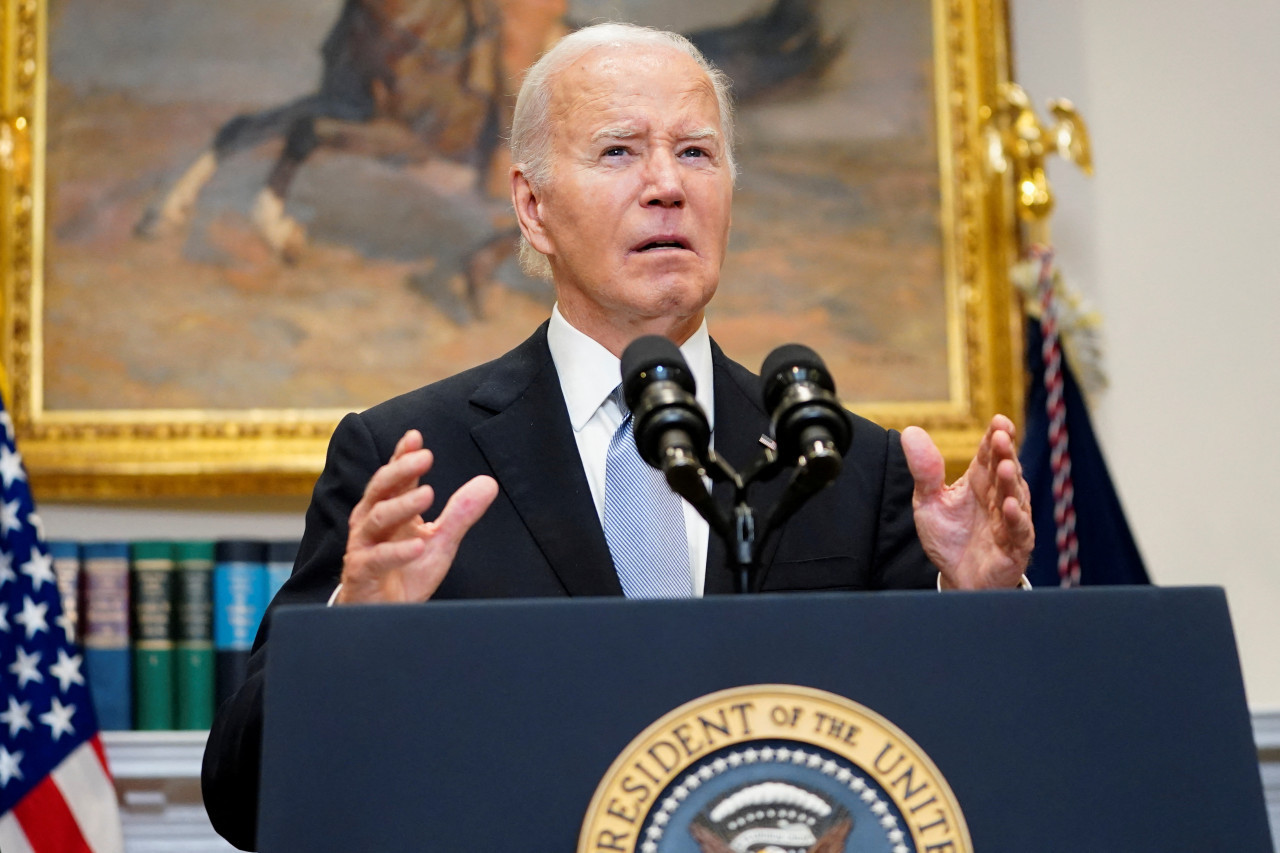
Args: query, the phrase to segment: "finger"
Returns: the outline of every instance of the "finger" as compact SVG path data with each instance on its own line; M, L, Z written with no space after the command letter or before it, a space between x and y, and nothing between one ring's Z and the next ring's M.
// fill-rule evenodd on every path
M425 446L422 435L420 431L416 429L411 429L406 431L398 441L392 455L392 460L411 451L421 449Z
M498 484L491 476L483 475L473 478L457 490L450 498L436 520L426 525L424 531L429 540L433 557L437 555L447 555L450 562L462 538L487 510L497 496Z
M1000 430L993 430L988 444L987 467L991 471L993 479L997 478L999 469L1007 462L1016 473L1017 465L1012 439L1007 432Z
M351 527L357 527L379 502L397 497L415 488L421 479L432 466L433 456L430 451L422 448L412 449L405 448L399 455L393 455L392 459L377 469L366 485L363 495L354 508L349 521ZM398 451L402 445L397 444Z
M992 449L992 461L995 468L993 475L997 484L996 488L1001 497L1010 494L1015 495L1023 507L1029 506L1030 491L1023 474L1023 467L1017 452L1017 448L1013 434L1001 427L993 436ZM1004 426L1012 426L1008 419L999 416L1006 422ZM1003 470L1004 465L1008 465L1008 470Z
M409 538L355 551L349 551L344 557L339 594L336 600L340 604L385 602L403 602L412 600L405 569L421 559L427 545L421 538Z
M401 497L417 488L422 477L431 466L430 451L418 450L408 452L380 467L365 485L365 492L351 509L351 514L347 518L348 544L363 527L370 514L379 503Z
M1029 563L1035 540L1035 531L1029 507L1019 504L1015 498L1007 498L1002 505L1002 517L1007 533L1007 541L1009 545L1009 555L1017 562L1019 570L1024 571Z
M1014 437L1016 433L1016 428L1012 421L1007 416L1000 414L994 414L991 419L980 443L977 458L984 467L992 467L990 455L998 442L1002 441L1001 436L1008 439L1008 444L1000 447L1015 446Z
M420 558L426 548L426 543L417 537L386 542L355 551L350 551L345 555L341 581L348 594L348 600L357 600L365 597L361 594L369 589L379 589L399 569Z
M926 431L916 426L909 426L901 434L901 443L909 469L915 482L915 498L920 501L941 491L945 482L945 465L942 455Z
M1012 460L1004 459L998 465L995 478L996 488L996 494L992 506L1002 506L1007 500L1011 499L1020 507L1025 507L1024 496L1021 478L1018 473L1016 465Z
M434 491L430 485L422 485L406 493L374 503L357 517L353 509L348 548L359 548L393 540L407 538L414 528L404 528L407 523L420 522L422 515L434 502Z
M1003 414L997 414L992 417L991 428L997 430L1007 433L1016 442L1017 431L1016 426L1012 420Z
M1003 415L995 415L990 423L976 454L975 463L987 474L986 487L994 484L997 492L1001 490L999 468L1006 460L1012 464L1015 477L1021 477L1021 466L1016 454L1016 445L1012 431L1014 427L1011 421Z

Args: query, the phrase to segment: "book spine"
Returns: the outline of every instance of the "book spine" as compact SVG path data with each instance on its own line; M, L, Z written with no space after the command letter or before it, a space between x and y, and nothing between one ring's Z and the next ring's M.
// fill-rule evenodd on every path
M136 542L132 547L131 595L133 627L134 726L136 730L165 730L174 728L174 629L173 611L174 589L174 564L171 544L167 542Z
M267 604L266 543L252 543L236 540L217 542L217 555L214 571L215 702L220 704L233 694L244 682L253 641Z
M131 668L129 644L129 555L126 543L84 543L82 552L85 664L87 680L91 689L99 727L105 730L128 730L132 723Z
M79 542L66 540L51 540L48 545L62 604L62 614L60 623L69 642L79 645L83 640L83 629L81 615L81 577L82 573Z
M211 726L215 703L213 623L213 569L214 546L211 542L180 542L175 546L176 575L175 646L176 728L203 730Z

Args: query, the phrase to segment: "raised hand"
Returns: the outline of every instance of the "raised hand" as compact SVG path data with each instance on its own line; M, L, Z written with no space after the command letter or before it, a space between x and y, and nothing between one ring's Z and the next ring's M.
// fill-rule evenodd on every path
M409 430L398 442L391 459L374 473L349 518L349 533L337 603L376 602L422 602L435 593L450 567L463 536L490 506L499 489L493 477L477 476L456 490L435 522L424 522L422 515L435 501L432 487L417 484L433 463L433 454L423 447L423 436L416 430Z
M994 416L967 471L951 486L944 485L945 466L941 453L923 428L909 427L902 434L902 446L915 483L913 503L917 531L927 555L942 574L942 586L967 589L988 588L1010 588L1018 586L1035 545L1028 486L1023 477L1015 446L1015 426L1006 416Z

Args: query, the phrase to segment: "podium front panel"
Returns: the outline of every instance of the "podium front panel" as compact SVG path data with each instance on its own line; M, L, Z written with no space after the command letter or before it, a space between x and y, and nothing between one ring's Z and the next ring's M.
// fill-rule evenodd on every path
M721 689L754 684L793 684L828 691L858 702L895 724L931 758L956 795L977 851L1270 851L1270 835L1234 639L1221 589L1129 589L968 593L795 594L674 601L576 600L433 602L421 605L281 609L273 623L269 654L259 841L261 851L574 851L590 798L613 761L642 730L681 704Z

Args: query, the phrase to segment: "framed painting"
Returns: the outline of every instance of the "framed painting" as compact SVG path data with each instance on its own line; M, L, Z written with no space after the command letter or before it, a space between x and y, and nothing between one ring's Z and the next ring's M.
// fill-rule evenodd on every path
M40 499L305 493L319 472L328 438L341 415L495 357L525 338L550 312L551 286L523 275L514 259L515 224L505 192L507 160L503 143L514 86L529 61L557 34L588 21L622 19L683 31L734 80L740 165L729 254L709 317L711 332L730 355L754 368L775 345L798 339L823 354L849 407L888 426L922 425L933 433L953 469L967 459L993 411L1021 412L1020 320L1007 275L1017 243L1008 182L984 170L983 127L1009 64L1003 0L578 0L219 0L1 0L4 17L0 75L0 210L4 218L2 360L20 445Z

